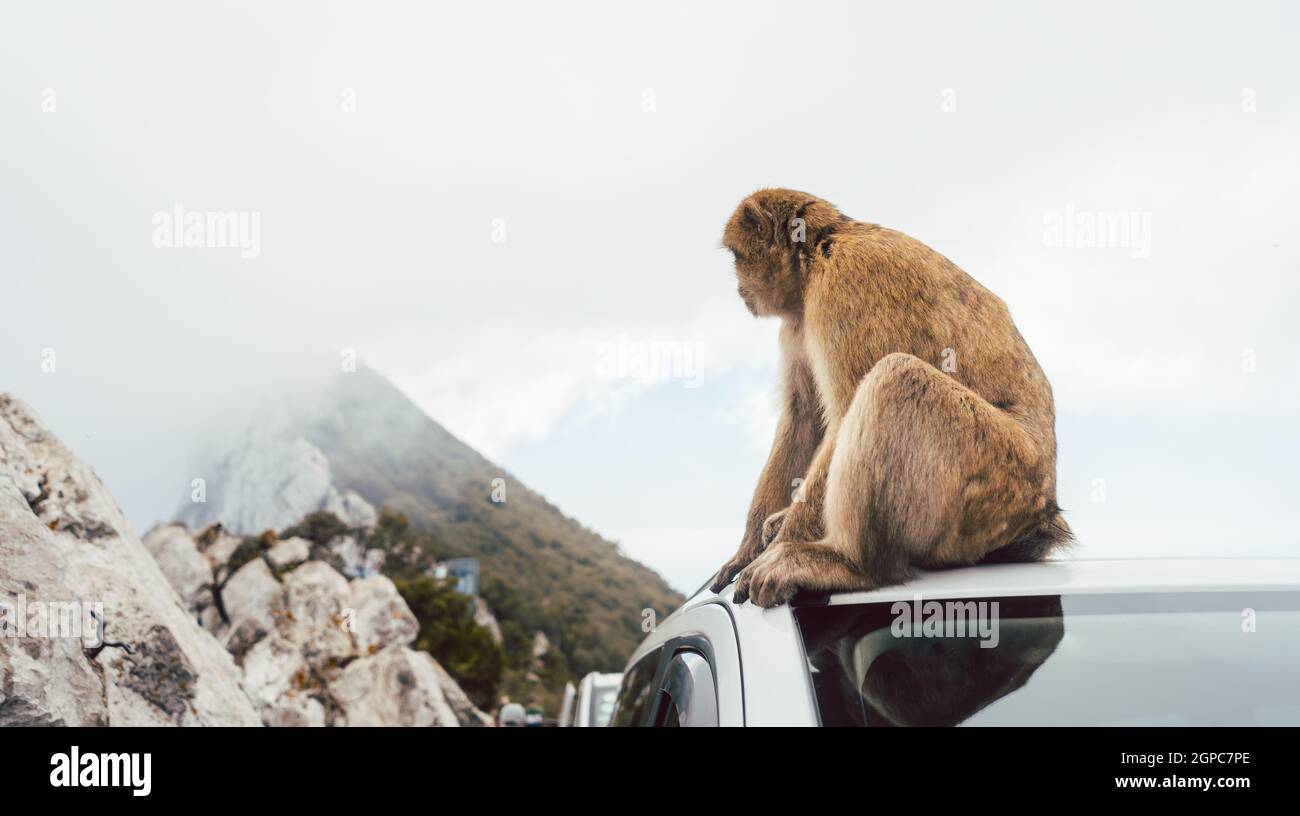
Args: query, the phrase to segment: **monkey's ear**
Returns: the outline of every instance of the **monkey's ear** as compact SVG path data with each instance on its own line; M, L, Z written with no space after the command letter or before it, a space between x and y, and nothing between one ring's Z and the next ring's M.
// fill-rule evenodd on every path
M755 234L762 239L770 243L774 242L776 238L775 218L750 199L746 199L742 205L742 223Z

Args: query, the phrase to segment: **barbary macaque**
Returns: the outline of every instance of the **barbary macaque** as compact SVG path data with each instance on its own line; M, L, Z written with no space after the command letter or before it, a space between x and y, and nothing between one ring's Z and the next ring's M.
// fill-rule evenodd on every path
M717 573L711 589L719 591L736 578L735 600L770 607L788 602L798 590L831 591L867 590L906 581L914 569L1040 559L1073 539L1056 502L1055 414L1050 384L1001 301L942 255L900 232L848 218L823 199L788 189L762 189L745 199L727 223L722 244L734 254L739 295L753 315L780 317L782 413L772 449L757 485L738 552Z

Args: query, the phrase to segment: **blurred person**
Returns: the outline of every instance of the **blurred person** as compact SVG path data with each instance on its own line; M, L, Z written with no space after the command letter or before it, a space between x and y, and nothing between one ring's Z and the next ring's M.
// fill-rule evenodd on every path
M532 697L529 701L525 717L525 727L542 727L545 721L544 710L539 701L536 697Z

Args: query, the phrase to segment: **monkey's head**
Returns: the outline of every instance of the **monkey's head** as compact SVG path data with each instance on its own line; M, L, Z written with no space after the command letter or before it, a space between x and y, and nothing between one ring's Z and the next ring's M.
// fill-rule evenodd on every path
M758 191L746 198L735 211L725 227L722 245L733 254L738 282L738 293L751 313L757 316L795 314L802 310L804 277L808 256L813 250L822 231L845 219L833 205L808 193L778 188L771 188Z

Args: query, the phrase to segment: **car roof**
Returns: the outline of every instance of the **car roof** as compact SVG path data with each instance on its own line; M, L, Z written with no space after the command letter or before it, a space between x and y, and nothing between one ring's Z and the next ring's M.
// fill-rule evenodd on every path
M791 605L857 604L910 600L919 594L927 598L947 598L1082 594L1252 590L1300 591L1300 558L1152 558L1144 559L1059 559L1030 563L992 564L919 572L910 582L873 591L831 594L803 593ZM690 606L717 598L705 587L685 605ZM721 598L730 604L735 584L722 591Z
M622 673L618 672L611 673L591 672L582 678L585 682L589 678L593 686L598 686L602 687L609 686L617 686L621 683Z

